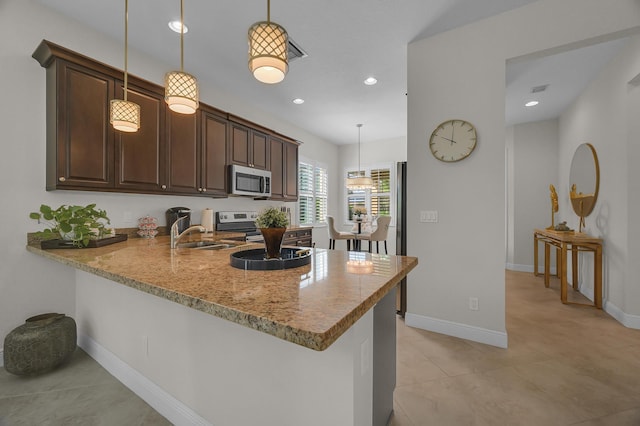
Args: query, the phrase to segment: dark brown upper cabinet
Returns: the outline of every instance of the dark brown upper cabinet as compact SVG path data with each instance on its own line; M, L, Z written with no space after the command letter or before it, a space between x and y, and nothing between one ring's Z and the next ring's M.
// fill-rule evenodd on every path
M222 112L201 103L199 110L194 115L185 115L174 112L167 108L167 128L168 138L167 145L169 152L168 160L169 165L167 191L172 193L195 194L213 197L227 197L226 182L227 121Z
M166 184L166 191L172 193L199 194L201 188L198 175L199 151L199 143L197 137L197 113L189 115L174 112L166 107L167 128L166 132L167 134L166 145L168 153L168 178Z
M268 130L260 128L254 124L236 117L230 117L230 133L228 149L229 151L229 164L236 164L266 170L269 168L269 157Z
M114 97L115 85L112 77L93 68L90 63L74 63L60 58L49 62L47 69L47 88L46 96L47 116L46 129L47 139L54 142L47 144L47 161L46 184L47 190L60 189L101 189L106 190L114 187L114 133L109 126L109 101ZM40 53L43 60L48 58L47 52L40 49L35 52Z
M45 40L35 49L33 56L46 70L47 157L46 190L65 189L163 194L195 195L213 197L226 197L228 184L227 167L231 163L268 170L281 170L279 199L293 200L297 195L297 144L284 143L272 161L270 154L272 131L202 103L195 115L183 115L172 112L164 101L164 88L129 74L127 97L141 107L141 128L136 133L125 133L114 130L109 122L109 100L123 98L123 72L119 70Z
M165 134L164 94L158 90L157 86L135 79L130 79L128 86L128 100L139 105L141 109L140 126L139 131L132 133L122 132L114 130L116 143L115 164L115 185L116 189L128 192L160 192L166 181L166 158L164 138ZM117 81L116 98L123 99L123 82Z
M296 142L272 135L270 138L270 169L272 176L271 186L272 194L270 198L273 200L292 201L296 201L298 197L298 145Z
M202 193L209 195L227 196L227 188L226 156L227 144L228 122L222 113L209 107L201 107L201 123L200 127L201 131L200 138L201 144L201 177Z

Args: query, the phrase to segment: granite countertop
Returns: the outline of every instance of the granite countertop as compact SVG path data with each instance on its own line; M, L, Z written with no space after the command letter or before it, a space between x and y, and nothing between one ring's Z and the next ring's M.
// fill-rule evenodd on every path
M36 240L26 246L30 252L148 293L254 329L318 351L326 349L394 287L419 262L415 257L393 256L320 249L311 249L311 264L286 270L264 271L239 270L230 266L229 255L235 251L264 247L257 244L245 244L232 248L214 251L181 248L173 250L169 249L169 237L163 236L152 239L132 238L126 241L98 248L42 250ZM366 268L357 268L363 261L371 261Z

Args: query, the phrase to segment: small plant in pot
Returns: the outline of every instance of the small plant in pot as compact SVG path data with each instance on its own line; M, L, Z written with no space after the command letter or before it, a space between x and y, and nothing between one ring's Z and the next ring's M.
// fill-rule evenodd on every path
M112 232L104 226L110 222L105 210L95 208L96 204L90 204L86 206L77 206L63 205L54 210L50 206L42 204L38 212L30 212L29 217L39 222L45 221L50 227L36 233L36 236L47 240L60 238L72 242L73 246L80 247L86 247L92 238L101 238Z
M269 207L260 212L255 222L257 227L259 228L264 238L267 259L276 259L280 258L280 251L282 240L288 224L288 219L286 213L275 207Z

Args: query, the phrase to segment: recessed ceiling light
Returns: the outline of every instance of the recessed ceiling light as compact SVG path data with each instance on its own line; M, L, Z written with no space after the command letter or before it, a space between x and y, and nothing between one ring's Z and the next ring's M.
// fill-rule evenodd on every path
M176 21L170 21L168 24L169 28L173 31L177 33L181 33L180 32L182 25L180 21L178 20L174 20ZM188 31L188 28L185 24L184 29L184 30L185 35Z
M303 104L305 102L304 99L298 98L294 98L292 102L295 104Z
M530 101L525 104L526 107L530 107L538 105L540 103L537 101Z
M377 83L377 79L373 77L369 77L365 79L364 82L365 85L375 85Z

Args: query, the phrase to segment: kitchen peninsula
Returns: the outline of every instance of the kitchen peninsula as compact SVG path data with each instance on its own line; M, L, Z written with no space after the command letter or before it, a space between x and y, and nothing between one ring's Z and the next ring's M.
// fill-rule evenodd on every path
M101 358L111 358L142 378L137 382L152 383L147 387L127 384L126 374L113 374L139 394L172 422L223 425L299 425L358 425L385 424L389 413L375 414L381 405L374 402L386 385L385 397L388 401L389 378L382 378L388 383L378 387L379 378L393 370L391 398L395 379L395 287L417 264L417 258L319 249L312 249L312 262L309 266L275 271L249 271L232 268L229 264L229 253L251 247L245 246L215 251L188 249L169 250L168 237L152 239L133 239L109 246L90 249L43 250L33 243L26 246L29 251L76 268L76 313L80 345L102 364ZM164 399L176 399L181 415L177 417L153 402ZM393 352L393 366L385 365L384 350Z

